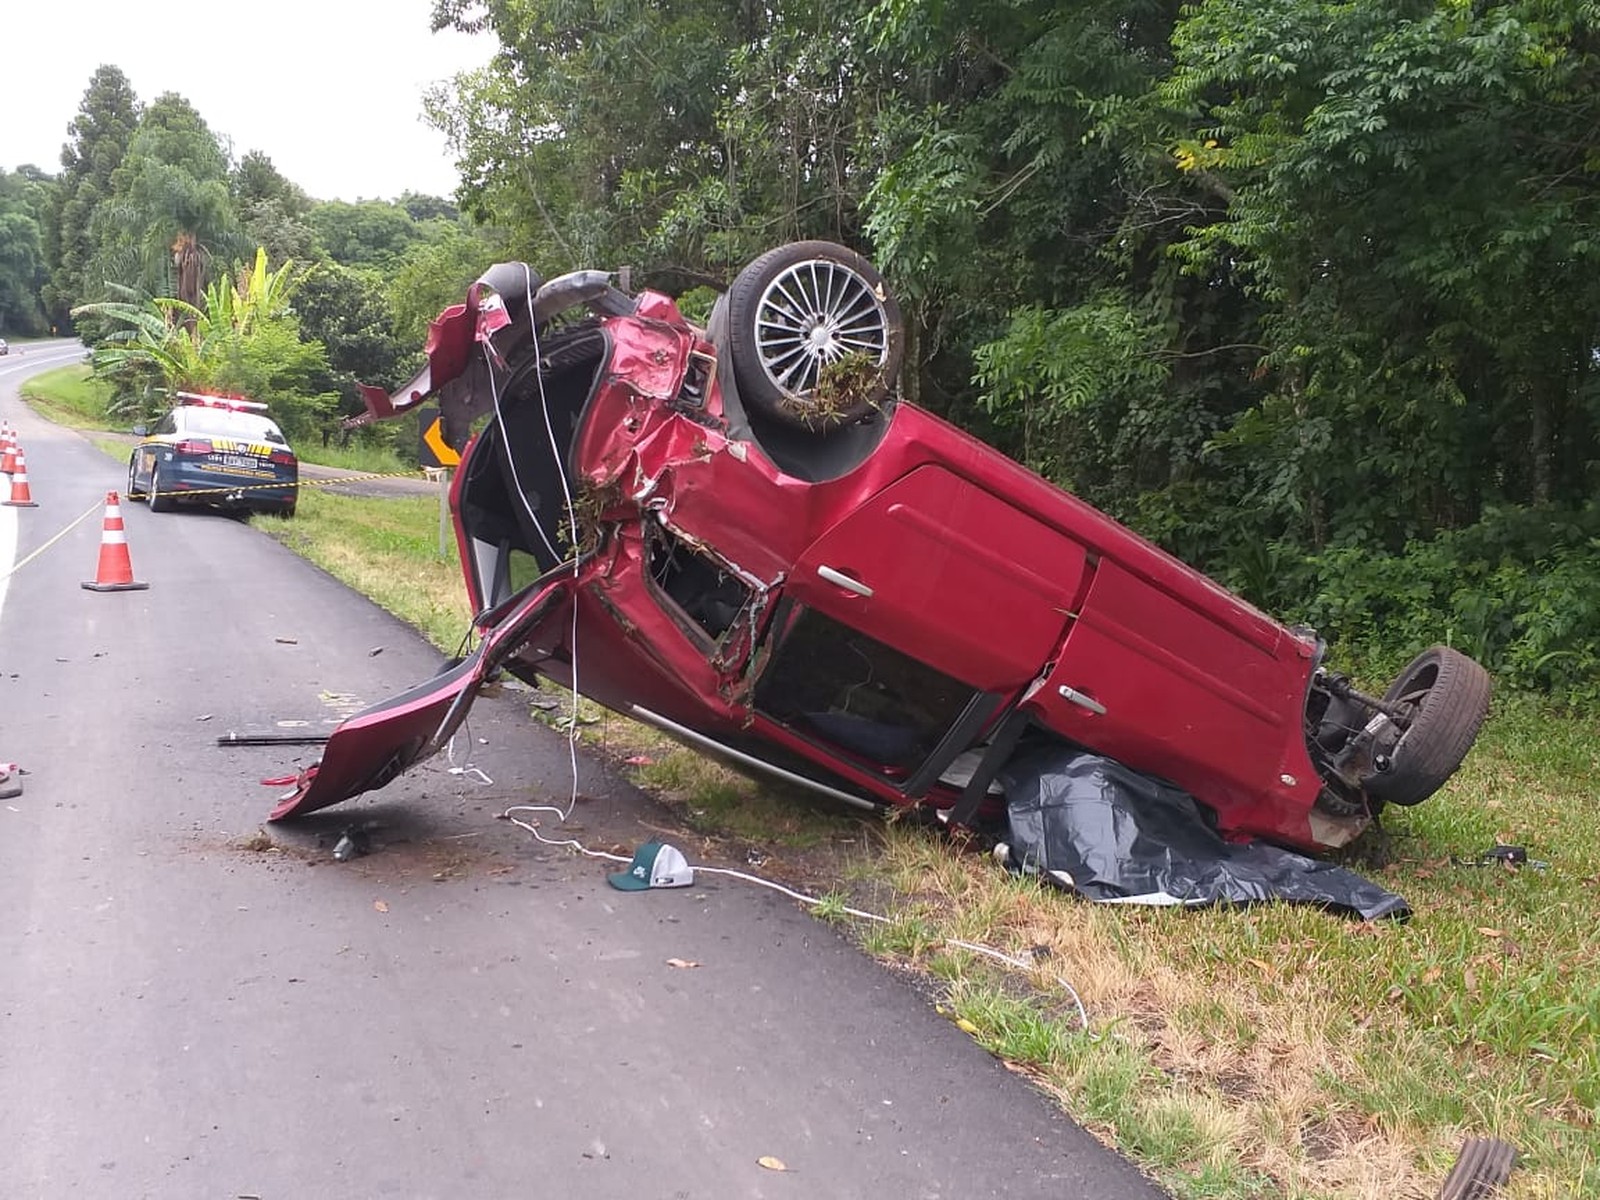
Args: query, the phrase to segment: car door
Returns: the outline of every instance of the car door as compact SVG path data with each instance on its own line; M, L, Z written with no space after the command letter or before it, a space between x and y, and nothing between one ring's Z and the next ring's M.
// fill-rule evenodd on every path
M1085 575L1087 554L1083 545L945 466L927 463L885 487L816 538L798 558L783 591L788 610L755 692L757 711L794 731L899 774L911 776L936 748L953 753L951 736L966 726L972 734L1039 675L1057 649Z

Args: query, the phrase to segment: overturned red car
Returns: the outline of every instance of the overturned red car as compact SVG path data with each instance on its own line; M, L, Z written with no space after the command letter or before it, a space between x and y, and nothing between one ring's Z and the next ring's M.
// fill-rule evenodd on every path
M1442 646L1423 651L1381 697L1364 694L1327 667L1315 632L1280 624L1113 520L894 392L903 352L901 314L878 272L858 254L828 242L780 246L749 264L699 329L663 293L619 291L605 272L577 272L545 282L525 264L496 265L431 327L424 372L397 393L368 390L370 417L398 416L436 399L453 444L466 446L450 499L480 645L468 659L343 723L272 818L294 817L379 787L446 745L490 672L549 679L710 751L857 804L923 807L965 823L983 813L1002 767L1023 748L1051 741L1080 746L1172 783L1201 801L1223 835L1315 851L1351 842L1384 804L1415 804L1434 792L1464 760L1488 708L1489 677L1473 660Z

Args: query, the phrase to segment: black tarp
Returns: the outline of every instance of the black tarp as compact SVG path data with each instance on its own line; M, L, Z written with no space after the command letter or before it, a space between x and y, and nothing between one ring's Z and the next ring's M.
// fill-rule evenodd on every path
M1409 916L1407 901L1347 869L1262 842L1229 843L1212 828L1197 800L1172 785L1140 774L1111 759L1063 747L1033 753L1007 765L999 775L1008 804L1008 863L1014 869L1037 873L1094 901L1191 906L1276 900L1346 911L1367 919Z

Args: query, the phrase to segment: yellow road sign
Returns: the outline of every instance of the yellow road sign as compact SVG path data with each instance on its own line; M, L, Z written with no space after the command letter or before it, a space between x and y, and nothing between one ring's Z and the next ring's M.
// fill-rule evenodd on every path
M432 452L438 466L445 467L454 467L460 464L460 453L449 445L443 436L442 417L435 417L422 434L423 445Z

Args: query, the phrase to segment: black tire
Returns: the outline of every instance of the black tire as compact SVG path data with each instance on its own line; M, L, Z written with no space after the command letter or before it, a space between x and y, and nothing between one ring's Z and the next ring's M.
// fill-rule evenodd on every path
M138 488L136 480L138 454L130 455L125 496L129 501L143 498L145 493Z
M1388 753L1390 768L1364 780L1367 793L1375 800L1404 806L1415 805L1431 796L1456 772L1473 745L1488 710L1492 686L1488 673L1476 661L1448 647L1435 646L1418 655L1400 674L1384 695L1385 702L1402 705L1412 712L1411 722Z
M169 494L160 491L160 469L159 464L153 464L148 489L148 502L151 511L155 513L171 512L176 504Z
M872 263L848 248L822 240L783 245L755 259L736 278L728 294L729 348L740 396L747 409L793 428L819 432L861 420L884 405L893 392L904 354L904 329L899 307Z

